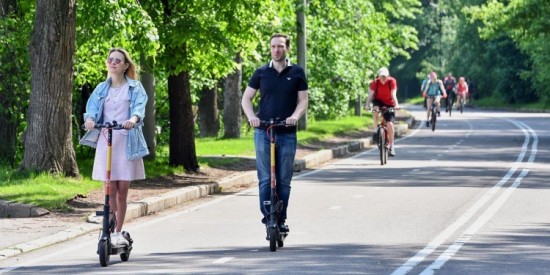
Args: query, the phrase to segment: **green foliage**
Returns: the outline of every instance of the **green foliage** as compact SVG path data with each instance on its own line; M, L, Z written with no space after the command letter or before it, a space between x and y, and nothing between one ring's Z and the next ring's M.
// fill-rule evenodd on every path
M33 1L18 1L15 5L2 12L6 15L0 18L0 120L0 124L4 133L14 133L13 140L16 144L7 144L5 140L0 140L2 149L0 151L9 155L0 154L0 161L14 165L22 159L23 133L26 125L26 121L24 115L27 111L28 103L30 92L30 58L28 46L33 24L33 20L35 7Z
M158 39L157 29L150 17L137 1L133 0L103 1L79 0L77 7L77 50L75 56L75 87L80 87L88 82L94 86L106 78L106 68L105 61L109 49L113 47L121 47L127 50L139 65L140 54L146 57L154 58L160 46Z
M392 24L391 19L412 15L419 1L400 1L399 3L409 5L406 13L396 6L383 4L378 11L371 2L347 0L341 1L328 1L311 1L308 7L307 19L309 31L308 36L308 71L310 91L310 114L316 118L325 119L341 117L347 113L350 101L354 101L357 96L366 94L366 87L379 68L388 64L391 58L400 55L408 56L406 49L415 48L417 43L416 32L412 27L403 25L396 22Z
M516 65L509 68L515 71L515 77L523 81L521 86L516 83L515 87L505 87L516 90L508 98L508 103L521 102L533 102L539 98L546 103L550 103L550 62L550 45L547 41L550 37L550 22L546 16L550 11L550 2L542 0L514 0L503 2L492 0L481 5L463 9L470 16L472 21L479 20L483 24L480 28L481 37L488 40L500 38L504 36L511 38L529 61L506 65ZM533 88L537 94L531 93Z

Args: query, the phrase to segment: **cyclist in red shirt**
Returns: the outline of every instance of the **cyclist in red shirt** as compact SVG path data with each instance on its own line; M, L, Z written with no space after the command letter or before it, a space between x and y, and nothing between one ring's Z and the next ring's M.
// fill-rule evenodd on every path
M390 76L388 68L381 68L378 73L378 78L371 82L369 87L368 96L365 107L366 110L370 110L370 104L373 104L373 120L375 128L378 124L378 118L380 107L392 107L395 109L399 108L397 97L397 83L396 79ZM395 113L389 110L383 113L383 118L386 122L388 133L388 140L390 148L389 153L390 156L396 156L394 145L394 127Z

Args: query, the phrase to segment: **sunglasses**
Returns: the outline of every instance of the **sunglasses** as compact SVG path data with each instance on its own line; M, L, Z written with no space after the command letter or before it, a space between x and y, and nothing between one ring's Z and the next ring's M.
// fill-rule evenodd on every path
M118 58L109 57L107 60L107 63L110 64L118 65L119 64L123 61L122 60Z

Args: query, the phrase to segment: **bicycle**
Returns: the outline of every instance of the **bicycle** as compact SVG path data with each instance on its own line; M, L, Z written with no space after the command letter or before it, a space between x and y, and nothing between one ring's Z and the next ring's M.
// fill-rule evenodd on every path
M463 113L464 105L464 95L460 97L458 108L461 114Z
M269 206L267 222L267 233L269 242L270 251L274 252L276 249L284 246L284 241L288 235L288 232L281 232L278 225L278 217L283 208L283 201L279 199L276 189L277 184L276 179L275 145L275 141L274 128L292 126L294 125L287 124L284 120L270 120L268 121L260 121L261 124L267 126L267 134L269 135L270 143L270 153L271 181L270 185L271 189L270 201L264 201L262 206L266 207Z
M448 97L447 100L449 116L451 116L455 98L454 91L453 93L452 91L448 93Z
M437 119L437 105L435 99L435 97L431 97L432 99L432 103L430 111L430 119L431 127L432 131L435 131L435 127Z
M379 148L380 158L381 165L387 164L387 160L389 153L389 141L388 137L386 121L383 117L383 115L382 114L381 120L382 121L378 124L376 134L375 133L377 146ZM394 108L390 107L381 107L380 112L381 113L383 114L387 112L394 112L395 110Z
M100 265L105 268L109 263L110 259L110 255L116 255L120 254L121 261L125 262L129 260L130 253L133 248L133 241L128 232L124 231L121 232L122 236L128 241L129 245L115 246L111 243L111 233L114 233L116 225L116 219L115 215L111 215L110 208L110 184L111 166L112 144L112 136L113 130L124 130L121 124L117 124L117 121L107 122L103 124L96 124L93 128L100 129L107 129L107 152L106 173L105 188L104 186L105 194L105 202L103 207L103 211L96 211L96 216L102 216L102 228L99 239L97 253L99 256Z

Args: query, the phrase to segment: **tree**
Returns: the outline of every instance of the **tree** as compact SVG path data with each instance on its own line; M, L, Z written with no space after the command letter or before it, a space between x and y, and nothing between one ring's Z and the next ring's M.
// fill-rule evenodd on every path
M202 89L200 98L198 106L199 116L199 135L202 137L217 137L220 127L219 121L218 98L217 84L213 84L212 88L205 84Z
M194 141L194 128L192 107L193 99L191 87L195 84L196 89L202 89L206 81L218 80L232 72L235 68L233 58L237 52L243 51L250 46L236 38L243 34L247 37L251 37L250 33L254 34L257 32L242 32L240 21L250 22L256 20L255 16L264 12L263 7L272 3L258 0L252 1L237 0L223 1L178 1L164 0L162 1L141 1L144 6L153 19L159 31L162 49L158 68L168 74L168 88L170 115L170 139L169 143L170 151L169 163L173 166L183 166L185 170L193 172L198 171L199 166L197 160ZM245 41L253 41L249 38Z
M330 119L347 115L350 103L354 104L361 94L366 94L366 87L380 66L387 66L392 58L399 55L408 56L407 49L415 49L417 41L416 32L411 26L397 23L391 23L390 19L397 17L408 16L417 10L415 8L419 3L415 0L392 1L397 5L387 5L383 3L379 6L366 1L342 0L344 1L329 0L325 1L313 1L309 4L307 18L309 31L308 36L308 77L310 89L310 112L315 118Z
M223 82L223 110L224 138L239 138L241 134L242 118L242 114L240 104L242 97L241 85L242 79L242 58L240 53L237 53L235 59L236 65L233 73L228 75Z
M155 58L160 47L158 34L151 18L138 2L134 0L102 1L87 0L79 0L77 10L77 51L75 57L75 94L76 110L75 115L78 125L83 124L82 115L89 95L95 86L106 79L105 57L111 47L122 47L129 52L136 64L141 64L141 68L138 72L141 76L141 81L148 95L143 131L150 153L146 158L154 159L156 151L155 86L154 87L155 78L154 74Z
M24 2L19 3L14 0L0 0L0 37L2 37L0 44L0 157L0 163L12 166L16 166L21 159L21 152L17 149L22 147L21 134L24 128L24 117L20 114L24 114L28 105L28 95L30 87L29 83L30 79L28 45L28 38L31 32L32 26L31 22L34 15L32 3Z
M550 12L550 2L542 0L524 0L496 1L492 0L479 6L469 7L464 10L472 20L480 20L484 25L480 28L482 38L489 40L505 36L513 40L522 53L526 55L529 61L529 66L524 67L519 70L515 70L516 77L526 81L526 88L519 94L511 89L500 94L507 94L511 91L517 94L507 97L513 99L512 103L518 99L522 101L534 102L540 98L546 105L550 105L550 87L548 84L550 81L550 46L547 42L550 37L550 33L548 29L550 25L546 15ZM536 92L536 96L530 94L533 88Z
M28 170L36 170L63 174L68 176L77 177L79 173L72 141L71 127L73 76L73 58L75 51L75 39L76 11L75 0L53 0L51 1L37 1L36 17L30 43L31 67L31 94L27 120L28 124L25 135L25 151L21 168Z

